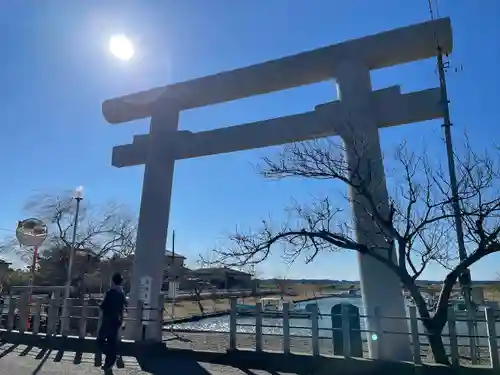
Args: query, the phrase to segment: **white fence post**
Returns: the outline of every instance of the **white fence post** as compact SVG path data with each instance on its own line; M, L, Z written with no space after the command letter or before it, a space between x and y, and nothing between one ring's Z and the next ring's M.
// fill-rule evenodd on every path
M343 354L346 358L351 356L351 342L350 337L351 339L350 316L350 305L342 304L341 307L342 332L343 344Z
M42 301L38 298L35 303L34 314L32 330L32 332L34 335L39 333L40 327L41 315L42 305Z
M56 334L58 321L58 307L59 309L58 299L54 298L49 299L49 303L47 315L47 333L48 335L52 335Z
M236 350L236 344L237 324L237 309L236 311L237 299L233 297L230 300L230 319L229 346L229 350Z
M29 296L27 293L22 293L19 297L19 321L18 323L19 325L18 329L21 334L25 332L28 324L29 314L30 309Z
M490 363L490 367L494 369L500 369L500 363L498 346L497 341L496 323L495 318L494 312L491 308L487 307L485 309L485 317L486 321L489 351Z
M418 324L417 314L417 310L415 306L410 306L409 309L410 325L410 329L412 340L413 355L413 359L415 364L421 364L421 357L420 338Z
M471 336L469 337L469 341L471 360L472 365L478 365L478 357L479 351L477 345L479 339L473 335L477 335L477 327L476 320L477 322L476 314L475 310L469 309L467 311L467 323L468 331Z
M142 319L143 315L143 302L140 300L138 300L137 303L133 316L132 320L128 323L126 324L130 324L135 328L135 332L132 333L134 341L142 341L143 337L143 323Z
M12 295L9 298L9 305L7 319L7 330L10 331L14 329L15 315L16 304L18 303L16 299L14 299Z
M73 304L73 299L69 298L66 301L66 309L64 309L64 299L63 302L63 309L61 319L61 335L66 336L68 336L71 331L71 319ZM63 315L66 313L66 316Z
M453 307L449 307L448 312L448 326L450 346L452 364L455 366L459 366L459 354L456 327L455 313Z
M160 294L158 298L158 318L161 329L163 329L164 324L164 320L165 300L165 296L162 294ZM171 302L174 304L175 302L176 301Z
M320 355L319 342L319 326L318 322L319 318L319 313L318 309L313 309L311 318L312 320L311 328L312 332L311 336L312 342L312 352L313 356L318 356Z
M88 300L84 298L81 308L79 331L79 337L82 339L86 337L87 324L88 310Z
M289 354L290 352L290 328L289 309L290 305L288 301L283 304L283 350L285 354Z
M259 302L256 305L256 319L255 323L256 345L256 351L261 353L262 349L262 304L263 303Z
M4 310L6 306L6 305L7 304L4 303L0 304L0 316L2 319L5 311ZM1 322L2 323L0 320L0 326L1 326ZM2 328L6 328L7 327L0 327Z
M96 336L98 336L103 322L103 314L101 309L99 307L98 311L98 315L97 330Z
M375 329L376 341L376 357L371 359L380 359L382 355L383 351L382 345L383 345L384 338L383 337L384 333L383 331L381 318L380 307L376 306L374 309L374 313L373 320Z

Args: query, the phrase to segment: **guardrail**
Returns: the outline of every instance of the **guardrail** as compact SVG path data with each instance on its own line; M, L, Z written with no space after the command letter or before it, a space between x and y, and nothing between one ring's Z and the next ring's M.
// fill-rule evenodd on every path
M81 338L89 336L96 337L102 322L102 315L99 305L100 301L95 299L68 299L69 318L62 316L63 307L62 298L38 298L30 303L27 294L22 294L16 297L10 296L4 304L0 305L0 329L7 331L16 331L21 334L28 332L35 334L74 336ZM132 333L129 338L139 341L143 339L142 325L148 323L145 314L149 310L140 303L138 307L128 307L123 320L125 326L130 323L139 321L142 323L137 325L137 331ZM121 339L122 329L119 334ZM65 320L69 323L64 324Z
M253 335L255 339L255 348L257 352L264 351L265 336L279 336L280 349L285 353L290 353L292 349L292 340L299 338L307 338L311 344L310 353L314 356L322 356L322 342L329 341L333 347L333 354L349 357L362 357L364 350L359 350L360 341L367 342L366 338L360 339L361 335L374 335L381 346L384 342L384 338L396 333L382 330L382 320L396 318L382 316L376 312L371 318L379 328L374 331L366 330L361 323L366 315L355 314L354 321L352 311L343 304L338 314L324 314L313 308L307 318L307 326L300 327L292 325L296 316L290 313L290 306L288 302L283 303L283 310L278 317L279 325L274 321L272 326L266 325L268 317L262 309L262 305L258 303L250 321L242 322L237 309L237 298L231 298L227 332L229 336L227 350L238 350L237 337L241 334ZM96 336L102 321L98 301L90 299L70 299L68 302L70 314L67 332L63 332L62 299L35 299L31 304L27 295L22 295L17 298L10 296L7 303L3 304L0 311L2 331L30 332L37 334L75 336L81 338ZM474 324L481 325L483 333L475 336L468 345L462 343L470 336L459 333L458 326L469 320L456 317L454 310L450 308L447 326L442 335L444 343L448 348L452 365L460 365L460 349L472 344L470 354L486 349L489 367L500 370L499 339L500 322L496 322L495 311L490 308L484 309L484 316L474 320ZM422 348L430 346L421 327L422 319L417 317L416 307L409 307L409 317L398 317L408 321L414 363L422 364ZM133 325L138 329L132 333L127 338L139 341L143 340L143 327L148 321L148 309L139 304L137 308L129 308L124 323L141 322ZM268 327L279 330L278 335L266 332ZM474 354L471 359L472 364L478 364L478 357ZM300 334L296 330L308 330L310 335ZM330 318L331 325L326 327L327 322ZM164 311L157 311L162 317ZM160 306L164 306L161 299Z
M378 314L376 309L375 316L357 315L357 319L371 318L379 329L375 331L363 329L361 324L353 326L353 318L347 304L342 304L341 314L322 314L316 310L311 310L310 321L310 326L292 326L289 307L289 302L284 302L279 336L283 337L281 350L285 353L291 353L291 340L295 338L307 338L311 340L311 351L313 356L320 356L320 342L326 339L333 340L334 354L340 354L347 358L361 355L353 353L353 348L360 345L352 340L356 338L355 332L375 337L379 345L383 345L385 336L399 333L383 331L381 321L385 319L406 319L409 323L409 331L413 360L417 364L422 364L422 348L430 346L426 339L428 335L419 328L423 319L417 317L417 312L414 306L409 307L409 317L385 317ZM471 337L457 332L457 324L467 322L471 320L457 318L454 310L450 306L447 326L442 335L445 346L449 348L449 356L453 365L460 365L460 359L459 348L474 345L470 353L477 353L482 341L487 341L486 348L490 367L494 369L500 369L499 340L497 329L496 312L490 308L484 309L484 316L474 320L474 324L481 324L485 326L485 335L478 335L468 344L462 344L460 339L467 339ZM276 329L276 322L271 326L266 326L261 304L257 304L254 315L255 323L240 323L236 304L236 299L232 299L229 320L229 350L237 350L237 335L242 333L238 327L250 327L255 337L255 348L257 352L263 350L263 341L266 336L276 336L276 334L267 334L263 332L266 327ZM318 323L322 318L328 318L335 322L335 315L341 320L340 326L320 327ZM310 330L310 336L294 334L290 331L299 329ZM475 354L471 359L473 365L478 364L478 358ZM334 349L339 343L340 338L341 353ZM325 331L331 333L325 335Z

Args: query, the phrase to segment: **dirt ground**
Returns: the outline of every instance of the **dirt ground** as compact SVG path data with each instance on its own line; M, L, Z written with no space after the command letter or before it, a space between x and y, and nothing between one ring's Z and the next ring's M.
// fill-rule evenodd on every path
M321 288L315 285L301 284L291 286L295 295L284 295L284 301L301 301L317 297L322 295ZM200 309L197 301L176 301L174 309L174 314L176 319L186 318L188 317L200 315ZM216 299L205 299L201 301L205 313L207 314L226 311L230 309L230 303L228 298L218 298ZM165 311L164 316L166 320L172 319L172 305L170 301L165 304ZM257 303L261 297L243 297L244 303L253 304ZM280 295L267 295L267 297L280 297Z
M286 287L296 295L285 295L283 299L291 301L300 301L310 299L327 294L336 290L330 289L325 289L324 286L313 284L294 284ZM175 304L174 313L176 319L200 315L200 309L197 301L177 301ZM223 312L229 310L229 299L220 298L218 299L206 299L201 301L205 313ZM493 288L485 288L484 293L486 299L496 301L500 301L500 291ZM165 319L172 319L172 306L170 302L165 303ZM245 297L243 303L255 304L261 297ZM269 296L270 297L280 297L279 295Z
M499 301L500 303L500 290L499 290L491 288L489 289L485 289L484 293L485 299L495 301Z

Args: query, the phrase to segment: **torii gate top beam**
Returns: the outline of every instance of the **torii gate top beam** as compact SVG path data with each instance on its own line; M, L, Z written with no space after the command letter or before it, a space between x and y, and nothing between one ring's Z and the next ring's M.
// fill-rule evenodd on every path
M438 40L443 53L450 53L452 49L452 36L450 18L443 18L393 30L357 39L238 69L157 88L107 100L102 105L102 112L108 122L116 124L152 116L153 106L157 103L161 105L174 103L177 109L184 110L243 98L327 80L335 76L337 64L350 58L355 58L371 69L377 69L436 56L436 39Z

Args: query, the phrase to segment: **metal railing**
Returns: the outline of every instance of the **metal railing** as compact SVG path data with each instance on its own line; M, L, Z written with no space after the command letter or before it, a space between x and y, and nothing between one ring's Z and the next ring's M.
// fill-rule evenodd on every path
M423 319L417 317L417 312L414 306L409 307L409 317L385 317L378 314L376 309L375 316L357 315L360 321L370 317L374 322L374 327L378 327L376 331L371 331L365 328L360 324L358 329L352 326L352 314L349 309L343 306L340 314L341 326L319 327L322 319L328 318L334 321L334 314L323 314L316 310L312 310L308 320L310 325L300 327L291 325L291 320L296 320L290 317L289 303L283 303L283 310L280 318L281 322L278 333L265 333L265 328L271 328L276 330L276 322L269 326L264 325L266 315L261 313L263 308L258 303L253 316L255 323L240 323L236 303L236 299L232 299L229 320L229 350L237 350L237 335L250 333L255 335L255 351L263 351L263 340L268 336L280 336L282 343L281 350L285 353L291 353L291 340L298 338L311 340L311 352L313 356L319 356L321 351L321 342L330 339L335 346L334 336L341 337L342 356L347 357L352 357L353 337L356 337L355 331L369 338L361 339L365 343L371 339L377 340L378 345L383 345L385 336L400 334L402 332L394 332L384 331L382 321L388 319L402 319L407 320L413 359L416 364L422 364L422 351L424 347L429 348L428 335L422 325ZM486 349L489 366L495 369L500 369L499 342L500 338L497 325L500 326L496 316L500 316L499 312L489 308L485 308L483 317L473 320L479 325L484 325L484 334L476 336L472 342L478 347ZM470 320L457 317L453 308L450 307L447 324L441 336L446 347L452 364L459 365L462 357L458 349L470 347L470 342L464 343L462 341L470 337L457 331L457 324L463 324ZM473 357L469 359L473 365L479 364L479 358ZM296 333L292 331L305 331L309 331L310 335L305 335L301 332ZM250 328L250 332L243 332L242 327Z
M416 307L409 307L409 317L384 317L377 313L370 318L375 322L374 327L378 327L374 332L364 328L362 322L368 316L357 314L358 324L353 325L352 312L343 306L338 314L324 314L316 309L312 309L306 319L301 319L303 326L296 326L296 316L290 313L290 306L288 302L283 303L283 309L273 321L273 325L267 325L268 317L262 309L261 303L257 303L256 310L249 320L247 315L244 322L238 312L236 298L231 298L229 314L226 318L227 326L226 333L229 337L226 350L238 349L237 340L238 336L244 334L253 336L257 353L264 350L264 344L269 336L278 337L282 352L289 354L292 350L292 342L297 339L307 339L310 343L309 353L315 356L323 355L323 342L329 342L333 347L333 354L342 355L346 357L365 356L354 350L362 340L363 345L374 336L381 346L384 342L384 337L402 333L384 331L382 321L386 319L404 319L408 321L408 327L414 363L422 364L422 355L429 346L425 331L422 326L422 319L417 317ZM69 299L70 322L66 332L62 332L62 298L46 299L36 298L29 303L30 299L25 293L17 297L11 296L0 307L1 329L5 331L15 331L21 334L25 333L70 336L82 338L96 336L102 321L98 301L90 299ZM483 317L475 320L483 333L477 335L473 341L478 347L477 353L485 353L491 368L500 369L499 350L499 335L500 323L496 318L500 314L490 308L485 308ZM456 316L454 310L450 307L448 321L442 335L443 341L447 348L452 364L458 365L461 359L460 350L470 345L467 335L462 334L458 328L468 320ZM148 316L151 309L140 304L135 308L129 308L124 319L125 326L132 323L136 330L127 335L127 339L139 341L144 338L144 325L148 323ZM190 329L178 329L177 332L195 332L207 334L210 332ZM163 317L163 301L160 296L158 315ZM471 364L479 364L479 358L472 357ZM355 337L366 336L359 340ZM336 315L337 324L333 324ZM225 331L214 331L219 334Z
M68 325L61 324L66 318L62 316L63 298L36 298L31 301L26 293L18 296L9 296L0 307L0 329L9 332L13 331L23 334L29 331L33 334L56 335L84 338L89 336L96 337L102 322L102 315L98 300L86 298L82 299L68 299L69 321ZM138 329L127 338L139 341L143 339L142 325L148 322L144 317L146 309L139 303L139 307L129 307L123 319L124 327L128 324L139 321ZM124 331L120 330L120 339Z

